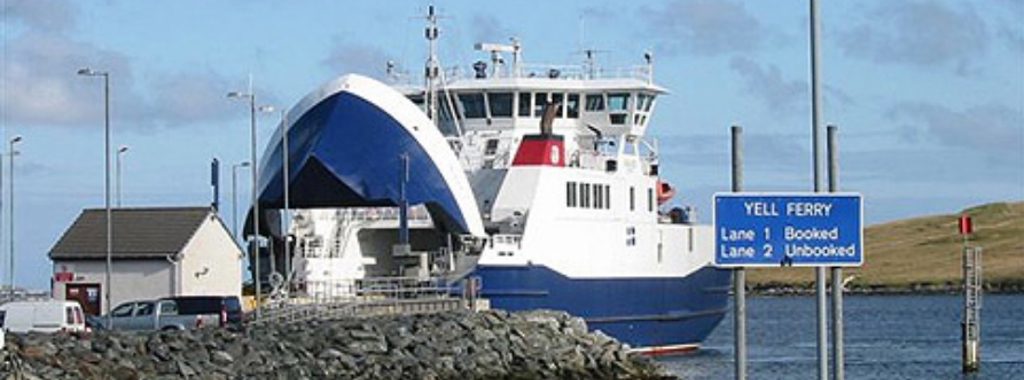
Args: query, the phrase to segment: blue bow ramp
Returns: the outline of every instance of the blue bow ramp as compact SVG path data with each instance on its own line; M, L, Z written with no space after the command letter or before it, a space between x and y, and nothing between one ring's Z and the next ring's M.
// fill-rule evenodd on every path
M483 224L472 190L459 162L444 138L428 117L414 104L389 86L359 75L346 75L332 81L308 95L286 114L286 128L279 127L270 142L260 164L259 199L261 207L283 208L283 148L282 129L288 130L289 179L289 203L291 208L317 208L397 206L401 199L401 182L404 171L403 155L408 155L409 175L406 185L406 196L410 204L425 204L435 222L449 231L484 236Z

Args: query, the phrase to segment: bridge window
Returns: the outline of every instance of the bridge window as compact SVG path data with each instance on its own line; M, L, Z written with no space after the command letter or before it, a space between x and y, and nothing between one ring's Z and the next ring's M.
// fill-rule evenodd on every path
M610 111L627 111L629 104L629 93L615 93L608 95L608 107Z
M566 115L567 118L574 119L579 117L579 94L569 94L565 103Z
M486 118L486 111L483 94L479 93L470 93L468 94L461 94L458 96L462 105L464 117L468 119Z
M491 117L511 117L513 113L513 95L510 93L492 93L488 95L488 101L490 109L490 113Z
M542 117L546 106L548 103L548 94L544 93L536 93L534 97L535 103L533 109L534 109L533 116L536 117Z
M603 111L605 108L603 94L588 94L585 98L587 111Z
M551 94L551 102L552 104L556 103L560 104L556 113L556 117L564 117L565 102L564 101L564 94L560 93Z
M531 108L531 93L527 92L519 93L518 116L523 117L529 117Z
M655 96L648 94L644 93L640 93L637 97L637 109L641 111L648 112L651 110Z

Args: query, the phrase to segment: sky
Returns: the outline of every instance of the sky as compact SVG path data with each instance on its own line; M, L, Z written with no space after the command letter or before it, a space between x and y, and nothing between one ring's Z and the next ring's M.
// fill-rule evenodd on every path
M663 178L675 185L680 202L696 206L703 221L710 222L712 195L730 188L729 126L744 126L746 191L812 191L810 105L809 0L472 1L468 0L347 1L303 0L2 0L2 93L0 97L0 150L3 154L3 258L10 254L10 184L14 182L14 248L18 286L48 289L51 266L46 254L83 209L104 206L103 79L75 75L83 67L110 73L112 149L123 146L120 203L125 207L210 205L212 195L209 170L212 158L221 160L221 215L231 223L231 166L249 159L249 117L247 104L224 96L231 91L247 91L251 82L260 105L291 106L309 92L340 75L354 72L385 80L385 61L395 61L402 72L421 73L426 57L423 14L432 2L441 14L440 58L443 66L467 68L488 56L472 49L475 42L507 43L512 36L521 39L526 63L582 64L584 49L595 49L599 65L616 68L641 64L644 52L653 53L656 82L671 91L658 99L650 133L659 143ZM1024 0L871 0L821 1L823 121L839 127L840 190L863 193L867 224L918 216L950 213L988 202L1024 200ZM276 113L259 117L258 142L262 148L279 121ZM239 170L238 210L248 208L248 171ZM9 140L19 135L11 180Z

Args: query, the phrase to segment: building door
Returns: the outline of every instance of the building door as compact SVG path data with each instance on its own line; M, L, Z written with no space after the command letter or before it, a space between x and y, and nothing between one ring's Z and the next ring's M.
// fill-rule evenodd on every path
M86 315L99 315L101 309L100 296L100 284L65 284L66 295L64 299L78 301Z

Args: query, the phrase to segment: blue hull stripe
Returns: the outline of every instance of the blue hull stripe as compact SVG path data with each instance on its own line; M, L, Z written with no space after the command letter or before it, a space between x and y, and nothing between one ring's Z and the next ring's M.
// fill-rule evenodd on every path
M592 330L599 330L635 348L694 344L702 342L720 322L727 310L728 293L719 291L728 286L731 272L707 267L685 277L673 278L571 279L545 266L492 266L480 265L473 274L482 278L481 295L490 300L492 307L509 310L553 309L565 311L584 318Z

